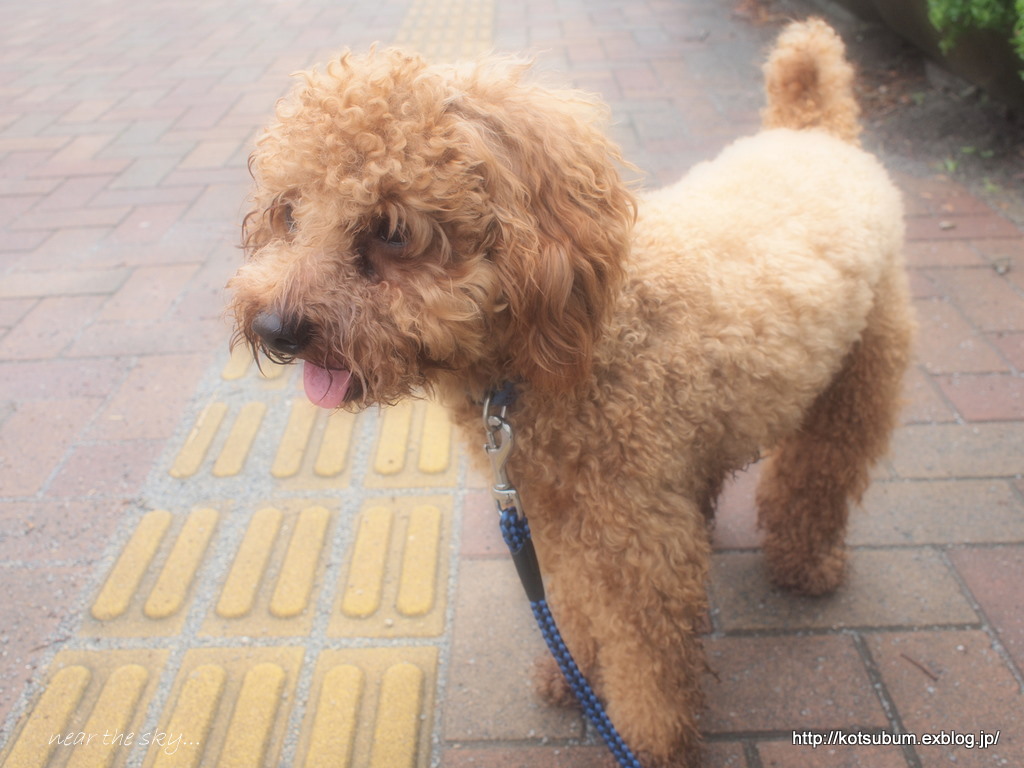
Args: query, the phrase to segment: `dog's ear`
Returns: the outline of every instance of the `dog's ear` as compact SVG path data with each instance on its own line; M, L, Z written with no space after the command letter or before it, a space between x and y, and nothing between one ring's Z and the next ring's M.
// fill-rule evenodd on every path
M448 108L461 117L463 137L471 141L490 200L494 243L488 255L497 270L506 308L498 328L508 359L509 373L550 393L569 389L589 372L594 345L621 285L635 212L635 200L619 175L620 153L599 128L605 110L578 92L552 90L519 82L526 65L499 62L481 66L467 77Z

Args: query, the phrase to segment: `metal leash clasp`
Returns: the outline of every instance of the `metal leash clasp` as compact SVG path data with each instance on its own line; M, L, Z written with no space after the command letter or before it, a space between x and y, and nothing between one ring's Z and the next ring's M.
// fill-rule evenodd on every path
M514 509L519 517L524 516L518 493L507 477L506 464L512 448L514 439L512 427L506 419L507 405L496 409L492 407L493 394L489 393L485 399L483 409L483 417L487 440L484 448L490 460L495 483L492 487L491 492L500 512Z

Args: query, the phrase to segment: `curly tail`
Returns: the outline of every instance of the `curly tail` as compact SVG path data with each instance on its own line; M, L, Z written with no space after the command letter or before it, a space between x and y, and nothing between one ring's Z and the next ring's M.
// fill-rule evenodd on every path
M768 104L761 117L765 128L820 128L856 145L861 128L858 118L860 110L853 92L854 70L845 57L845 49L841 39L831 27L821 19L814 18L790 24L780 35L764 66L765 82Z

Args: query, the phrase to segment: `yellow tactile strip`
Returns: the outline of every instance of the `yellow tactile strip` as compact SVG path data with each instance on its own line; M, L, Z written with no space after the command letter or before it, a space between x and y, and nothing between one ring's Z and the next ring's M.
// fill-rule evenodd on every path
M437 672L437 650L427 647L328 650L321 653L315 669L311 703L315 715L305 719L296 767L307 768L424 768L429 764L431 720Z
M201 410L170 467L169 474L178 480L234 479L248 472L267 473L288 488L340 488L351 483L350 458L353 442L365 417L342 411L325 411L310 404L297 390L287 403L288 418L280 434L271 434L265 427L268 404L260 400L212 401ZM370 488L433 487L449 486L455 481L456 464L451 425L443 408L435 403L422 400L411 400L379 411L379 434L364 483ZM249 461L258 443L275 441L269 465Z
M233 647L190 650L185 654L166 699L152 724L146 715L168 656L168 651L80 651L59 653L50 667L48 686L13 740L2 764L6 768L102 768L136 762L140 752L145 768L255 768L278 764L288 722L297 701L296 688L306 651L299 647ZM299 726L299 753L293 765L307 767L426 768L430 758L431 719L437 675L437 649L426 647L323 650L315 660L311 693Z
M132 751L166 748L167 742L155 729L147 727L144 716L167 658L168 651L140 650L110 650L101 652L81 651L62 651L51 663L48 684L32 712L11 744L2 765L6 768L33 768L45 766L66 766L70 768L95 768L123 764Z
M400 497L396 499L367 501L360 513L354 541L344 567L338 603L332 611L328 631L329 636L380 637L430 637L440 635L444 627L448 568L447 547L451 526L451 497Z
M451 534L452 502L451 495L405 495L367 500L352 525L354 535L347 549L336 602L330 609L329 637L430 637L443 633L446 606L447 544ZM337 514L324 503L295 498L277 506L260 507L249 518L245 531L232 553L231 564L219 586L216 602L205 618L200 636L299 637L310 632L315 618L318 596L331 552L329 542ZM195 593L195 579L206 557L220 514L203 506L177 518L163 509L144 514L105 578L82 627L85 634L104 637L154 637L178 634L190 610L189 600Z
M249 648L198 649L189 651L181 664L166 707L158 721L159 730L179 739L180 748L172 753L166 749L149 755L143 764L149 768L195 768L208 765L242 768L276 764L291 708L295 700L294 691L305 651L298 647Z
M262 507L252 515L220 590L216 603L204 621L201 634L221 636L300 636L308 634L312 627L329 552L328 541L336 516L325 504L310 504L305 501L290 501L275 507Z
M185 617L187 604L195 588L195 580L217 526L219 514L215 509L203 507L194 509L186 515L176 516L165 510L154 510L143 516L111 568L92 604L85 626L89 633L98 635L135 636L171 635L179 632Z
M450 60L475 57L489 52L491 47L495 8L494 0L413 0L395 40L397 45L412 49L434 60Z
M268 405L260 401L247 401L235 406L223 401L213 401L198 414L194 425L169 470L170 476L182 480L195 478L207 469L213 478L229 478L241 475L245 470L251 451L260 437ZM293 478L305 469L309 475L329 479L335 488L349 479L342 476L347 463L348 451L357 417L347 412L327 412L296 396L291 402L288 422L279 440L268 472L276 479Z

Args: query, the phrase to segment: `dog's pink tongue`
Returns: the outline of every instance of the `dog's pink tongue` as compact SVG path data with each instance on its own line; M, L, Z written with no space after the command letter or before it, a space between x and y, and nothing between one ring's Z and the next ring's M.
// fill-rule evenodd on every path
M328 409L333 409L338 407L343 403L350 384L351 375L349 371L325 368L306 361L304 365L304 386L306 395L313 404Z

